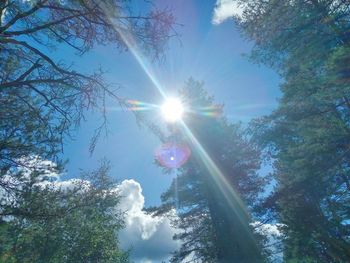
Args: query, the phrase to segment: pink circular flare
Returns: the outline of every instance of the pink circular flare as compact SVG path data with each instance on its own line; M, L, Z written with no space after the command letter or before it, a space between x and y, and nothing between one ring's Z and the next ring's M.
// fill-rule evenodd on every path
M162 145L156 150L156 152L155 156L157 161L163 166L169 168L178 168L185 164L189 158L191 154L191 152L190 148L186 145L182 144L171 143L167 143Z

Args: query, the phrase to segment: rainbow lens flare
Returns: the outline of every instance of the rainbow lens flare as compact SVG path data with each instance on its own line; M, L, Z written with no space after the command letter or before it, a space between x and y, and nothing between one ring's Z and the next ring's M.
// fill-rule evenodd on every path
M163 166L167 168L178 168L185 164L189 158L191 154L191 152L190 148L186 145L182 144L170 143L166 143L159 147L156 151L156 152L155 156L157 161Z

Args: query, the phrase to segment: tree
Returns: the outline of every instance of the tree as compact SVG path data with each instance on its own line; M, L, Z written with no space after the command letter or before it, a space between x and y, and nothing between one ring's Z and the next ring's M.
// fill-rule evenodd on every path
M1 237L1 261L30 262L123 262L124 254L118 249L115 232L121 227L121 222L111 209L118 202L116 197L108 197L112 193L105 178L85 191L83 185L66 192L38 187L37 180L45 174L35 162L27 162L28 158L34 157L59 162L58 173L64 169L58 154L63 150L63 142L84 119L86 111L91 110L100 111L103 120L101 126L97 128L91 144L91 152L102 129L106 126L106 99L110 96L115 102L123 104L123 100L117 96L114 87L104 81L102 70L87 72L77 70L67 62L57 57L56 49L74 49L77 56L82 56L96 45L114 44L121 50L128 48L127 41L131 38L153 57L157 58L173 31L174 18L168 11L152 10L148 13L135 15L132 11L127 0L109 0L105 1L85 0L59 1L55 0L6 0L0 2L0 190L0 194L5 193L13 203L0 203ZM35 171L23 177L20 169L29 169ZM9 180L9 172L13 179ZM17 189L19 181L21 189Z
M280 74L284 81L281 86L282 96L278 108L271 115L255 121L252 126L253 133L261 144L267 148L268 157L275 161L273 175L277 185L270 198L266 201L265 207L274 214L284 226L282 230L285 235L284 248L285 262L346 262L350 260L349 221L350 217L349 202L349 161L350 127L349 116L350 110L349 97L349 33L350 5L348 1L263 1L255 0L246 5L243 17L238 20L238 26L244 35L256 43L251 56L253 61L274 67Z
M171 14L165 11L154 10L147 14L134 15L126 0L113 0L103 1L85 0L63 1L52 0L14 1L7 0L0 3L0 98L2 106L0 110L0 169L6 171L9 167L18 166L21 156L38 155L46 159L57 157L57 153L62 150L63 140L79 123L84 117L85 112L92 109L100 111L104 120L101 126L96 132L92 142L92 151L96 139L106 123L105 114L105 104L106 96L111 96L118 104L123 102L116 94L114 88L104 81L101 69L91 73L80 72L65 62L56 58L54 52L56 48L71 48L76 51L76 55L83 55L97 44L102 45L113 44L122 49L128 48L125 42L125 36L131 36L146 50L155 57L161 54L162 49L172 33L172 28L174 20Z
M0 211L0 238L1 242L0 255L0 262L128 262L128 254L119 249L117 235L123 224L123 215L118 209L119 197L116 186L108 177L108 166L105 162L97 171L83 174L81 179L60 182L54 180L58 172L51 162L39 161L35 169L21 169L15 174L13 173L7 177L16 186L16 190L2 192L1 201L3 205Z
M256 172L259 167L259 151L249 141L239 124L231 124L222 116L214 118L202 115L206 113L214 113L222 110L222 106L214 104L213 97L209 96L200 83L190 80L180 93L180 97L190 111L183 120L196 139L200 142L202 149L193 140L193 137L180 127L172 127L172 133L167 140L186 144L191 147L192 154L188 162L176 171L177 175L169 189L162 196L162 205L149 211L156 211L156 214L165 214L176 208L176 216L171 218L174 225L179 231L173 238L182 241L180 249L175 252L171 262L181 262L185 260L196 262L263 262L258 236L253 234L253 228L250 224L253 220L250 214L258 201L258 196L264 186L264 179L259 177ZM207 154L202 155L203 148ZM210 155L211 160L204 156ZM216 169L220 168L220 172Z

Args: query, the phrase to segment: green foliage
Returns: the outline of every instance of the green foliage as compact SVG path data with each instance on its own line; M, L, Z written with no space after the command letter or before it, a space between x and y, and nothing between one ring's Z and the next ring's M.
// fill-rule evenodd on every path
M254 61L273 66L285 80L281 86L282 94L278 108L269 116L256 120L252 125L252 130L259 142L268 148L269 157L274 160L274 176L277 186L272 195L266 202L266 208L273 212L284 226L282 230L285 235L284 248L285 262L348 262L350 258L350 231L349 227L350 213L350 197L349 193L350 171L349 163L350 125L349 46L350 42L349 33L350 4L346 1L257 1L249 1L244 18L239 22L239 27L248 38L255 41L255 47L251 57Z
M260 250L258 236L253 234L253 229L249 224L253 220L249 214L258 201L258 196L264 185L264 180L258 177L256 171L259 167L259 152L249 140L239 124L230 124L224 116L212 117L201 115L204 111L213 111L222 112L222 106L214 104L213 97L208 96L201 83L190 80L184 89L180 91L180 97L189 111L184 118L185 124L221 171L221 175L206 165L211 162L203 156L198 146L180 124L172 126L168 141L174 141L178 143L187 143L191 148L192 154L188 162L176 171L177 176L168 190L162 196L162 205L156 209L157 214L166 213L172 209L176 209L177 217L172 217L172 223L180 230L173 238L182 241L181 248L175 252L171 262L181 262L193 259L194 262L263 262Z
M4 205L1 211L2 217L0 224L0 237L1 243L0 256L1 262L107 262L128 262L128 254L119 249L117 238L118 231L123 227L123 216L118 209L119 197L114 184L107 178L108 167L104 164L96 171L84 174L82 179L63 182L50 182L45 179L40 179L35 170L29 174L23 175L16 174L18 189L1 202L10 204Z
M119 49L128 49L121 34L132 34L135 40L147 51L156 58L160 55L170 36L174 22L173 14L160 10L151 10L146 14L134 14L127 0L97 1L93 0L75 1L39 0L32 1L12 0L0 1L0 179L0 262L127 262L127 254L119 250L117 240L117 232L122 226L122 216L115 210L118 203L118 196L108 182L105 167L88 178L92 185L77 180L74 189L61 190L54 188L44 178L48 172L35 162L28 165L28 159L53 160L60 165L59 172L63 169L60 158L65 139L71 136L85 116L86 112L92 110L100 112L103 120L92 139L90 149L92 153L102 129L106 127L106 101L109 97L120 103L124 102L116 94L112 86L105 82L101 69L89 72L83 72L72 67L72 61L65 61L53 55L57 48L70 47L79 57L98 45L114 44Z

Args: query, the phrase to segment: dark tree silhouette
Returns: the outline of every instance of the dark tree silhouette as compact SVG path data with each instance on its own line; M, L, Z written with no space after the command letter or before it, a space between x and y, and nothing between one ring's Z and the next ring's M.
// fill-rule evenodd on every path
M35 158L30 158L26 162L36 162L36 168L18 168L7 175L8 186L13 186L12 190L4 192L1 188L0 205L0 262L7 262L86 262L111 262L122 263L129 262L127 253L121 250L118 243L118 233L124 224L122 212L118 211L118 206L120 198L116 190L115 184L108 177L108 164L104 163L95 171L83 174L81 178L63 182L54 180L59 172L54 164Z
M64 139L69 136L84 118L84 114L89 110L100 111L103 120L92 139L90 151L93 151L96 140L106 123L105 103L107 98L111 98L117 103L124 104L116 92L116 87L106 82L100 69L89 72L78 71L67 61L59 57L67 48L75 50L76 56L82 56L96 45L115 45L121 50L128 50L125 36L132 36L135 42L154 58L159 58L167 41L174 33L172 28L174 20L170 12L159 10L153 10L145 14L134 14L127 0L108 0L104 1L84 0L61 1L55 0L0 0L0 208L0 262L127 262L128 256L118 248L117 232L122 226L122 215L115 210L119 197L108 180L105 167L88 177L91 185L79 184L72 190L52 189L46 188L45 169L41 169L37 162L28 162L28 159L53 160L60 164L59 153L63 148ZM59 164L56 173L62 172L63 165ZM30 169L30 173L23 173L23 169ZM55 53L56 49L62 50L61 54Z
M180 97L188 108L184 121L211 159L205 158L198 146L188 134L182 128L181 123L176 127L172 127L171 135L167 140L188 144L192 151L189 161L176 171L178 178L174 179L171 186L162 196L162 206L155 208L148 209L156 214L166 214L173 209L176 209L177 217L171 217L172 222L179 231L173 238L182 241L180 249L173 254L172 262L264 262L260 236L254 233L252 210L259 201L259 194L262 190L265 182L256 172L260 165L258 149L251 143L239 124L230 124L224 116L210 117L201 115L201 111L218 112L222 111L222 106L215 104L213 97L209 96L200 83L190 80L180 92Z
M64 47L73 48L78 55L82 55L97 45L115 44L122 49L127 49L122 36L125 33L132 36L153 58L159 56L170 35L175 33L172 29L174 22L172 15L166 11L154 10L146 14L134 15L128 5L129 1L121 0L100 1L88 0L59 1L55 0L15 1L8 0L0 2L0 100L2 106L0 110L0 169L6 169L10 166L17 165L20 157L35 153L45 158L53 158L62 147L63 138L83 119L85 110L94 109L100 111L103 116L104 120L92 141L92 150L96 139L105 123L105 111L104 107L106 96L111 96L118 104L123 102L118 96L114 87L105 82L101 70L88 73L80 72L55 55L55 49Z
M269 116L256 120L253 125L253 133L262 145L266 146L268 157L275 161L273 175L277 183L274 193L266 202L266 206L284 226L281 230L285 234L284 247L284 257L286 262L346 262L350 260L349 224L350 214L349 205L350 201L349 188L350 176L349 169L350 121L349 87L350 1L327 0L323 1L312 0L306 1L265 1L255 0L249 2L238 25L244 35L256 43L251 57L254 61L272 66L280 73L283 80L281 87L282 95L278 108Z

